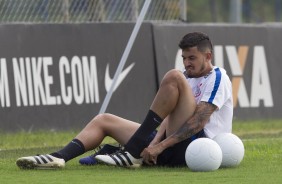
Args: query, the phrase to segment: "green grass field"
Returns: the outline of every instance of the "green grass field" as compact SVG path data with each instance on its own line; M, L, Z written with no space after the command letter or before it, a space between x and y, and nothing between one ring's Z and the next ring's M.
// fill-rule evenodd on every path
M13 183L81 183L85 184L89 183L126 184L150 183L159 184L167 183L171 184L176 183L202 183L206 184L215 183L258 183L282 183L282 120L276 120L274 121L234 122L233 132L243 140L245 148L245 155L243 160L239 166L235 168L224 168L211 172L193 172L186 168L175 168L145 167L138 169L129 169L113 167L104 165L92 166L82 166L78 163L78 159L91 153L87 153L79 157L68 162L65 168L60 170L21 170L14 164L18 157L52 152L60 148L70 141L79 131L58 132L36 131L37 132L0 133L0 184ZM113 143L112 139L106 139L104 143Z

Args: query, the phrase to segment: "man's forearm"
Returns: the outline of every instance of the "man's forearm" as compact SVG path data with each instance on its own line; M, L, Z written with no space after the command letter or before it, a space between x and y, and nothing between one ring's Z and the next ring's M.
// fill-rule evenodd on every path
M160 145L162 149L163 150L174 145L175 144L184 140L194 135L204 128L205 125L208 121L211 115L216 109L217 108L215 105L205 102L201 102L197 107L195 112L193 116L177 131L173 134L161 142L160 141Z
M188 123L185 123L178 131L165 139L161 142L159 143L161 147L162 150L166 150L165 149L174 145L181 141L186 139L197 133L197 132L201 130L201 128L200 127L192 126L194 125L189 126Z
M204 127L208 121L211 115L217 108L215 105L205 102L200 102L197 106L196 110L193 116L174 134L171 136L179 140L179 142L184 140L194 135L204 128Z
M161 124L156 135L152 141L151 141L150 145L154 145L159 143L164 136L167 124L167 119L165 119Z

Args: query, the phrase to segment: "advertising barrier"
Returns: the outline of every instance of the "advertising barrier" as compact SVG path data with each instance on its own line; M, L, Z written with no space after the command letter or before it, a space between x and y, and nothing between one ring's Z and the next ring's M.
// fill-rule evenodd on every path
M21 130L52 129L60 130L71 129L81 129L98 113L105 96L111 85L112 80L121 57L133 28L134 24L66 24L42 25L0 25L0 32L0 117L0 130L15 131ZM151 24L143 24L137 37L125 66L118 80L110 103L107 109L108 112L136 121L141 122L148 109L157 89L155 77L156 70L154 62L154 50L152 41Z
M36 130L40 129L55 130L80 129L86 125L99 111L110 85L134 25L133 23L100 23L98 24L38 24L0 25L0 131ZM244 120L249 119L275 119L282 118L280 111L282 105L280 81L282 64L280 57L281 46L278 44L281 38L282 26L269 24L255 25L202 24L164 25L144 23L141 27L124 68L119 77L112 97L106 112L112 113L134 121L141 122L148 110L164 74L170 69L175 68L182 69L182 59L178 44L181 38L188 32L199 31L207 33L210 37L214 45L214 64L226 69L233 85L234 113L234 119Z

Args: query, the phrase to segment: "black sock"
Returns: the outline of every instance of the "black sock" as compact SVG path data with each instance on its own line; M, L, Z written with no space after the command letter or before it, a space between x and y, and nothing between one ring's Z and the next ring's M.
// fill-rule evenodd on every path
M64 159L65 161L66 162L86 152L84 146L81 141L77 139L73 139L71 142L62 149L56 152L49 154L55 157Z
M126 151L127 151L133 156L136 158L140 158L140 155L143 150L143 149L147 147L149 143L146 141L150 134L160 125L163 120L163 119L159 117L156 113L151 110L150 109L144 121L138 129L130 139L126 145L124 146Z

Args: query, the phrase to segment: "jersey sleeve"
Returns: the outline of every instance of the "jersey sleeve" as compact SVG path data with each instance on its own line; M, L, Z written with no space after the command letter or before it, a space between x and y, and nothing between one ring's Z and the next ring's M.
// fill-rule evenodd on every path
M216 67L214 76L212 76L206 84L205 89L203 92L203 95L200 101L202 101L210 103L216 105L218 108L219 109L221 108L228 98L230 98L230 90L231 86L229 78L228 78L224 72L223 74L219 68L217 68Z

